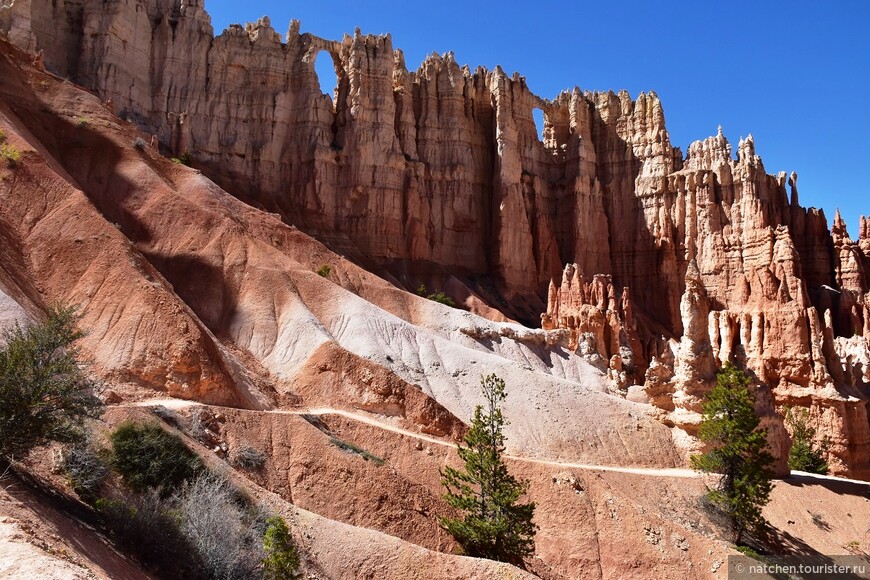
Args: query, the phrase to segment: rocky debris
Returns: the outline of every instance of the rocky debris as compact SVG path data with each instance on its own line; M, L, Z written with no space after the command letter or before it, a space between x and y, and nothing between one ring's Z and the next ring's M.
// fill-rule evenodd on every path
M223 434L223 426L226 422L226 417L220 413L216 413L205 407L196 407L191 410L189 419L191 436L202 443L219 457L226 458L228 450L228 444Z
M555 485L560 487L564 487L572 491L576 494L581 494L584 492L584 488L580 480L573 474L569 472L560 472L552 477L552 480Z

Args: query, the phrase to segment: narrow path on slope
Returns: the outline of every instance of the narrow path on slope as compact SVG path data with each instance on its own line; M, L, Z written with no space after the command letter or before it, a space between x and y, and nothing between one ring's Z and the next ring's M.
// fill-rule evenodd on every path
M337 415L381 429L412 438L447 447L456 448L457 444L395 426L375 419L369 416L334 408L313 408L294 410L272 410L256 411L208 405L194 401L175 399L150 399L134 403L118 405L112 407L142 407L163 406L170 409L179 409L193 407L227 408L237 411L260 412L264 413L294 415ZM699 475L694 470L678 468L644 468L611 466L555 461L510 455L505 455L506 458L516 461L573 469L595 470L662 477L695 478Z

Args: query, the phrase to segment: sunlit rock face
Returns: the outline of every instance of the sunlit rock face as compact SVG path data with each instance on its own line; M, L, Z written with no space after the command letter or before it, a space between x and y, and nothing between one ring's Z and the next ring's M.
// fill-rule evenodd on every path
M870 427L868 423L870 222L862 219L858 242L852 240L838 215L830 229L824 213L799 206L796 174L767 175L751 135L733 147L721 133L690 145L686 156L671 145L658 96L567 91L548 101L531 93L521 75L460 66L451 53L428 58L413 72L388 36L349 35L337 42L302 33L296 21L282 38L266 19L244 26L232 26L216 37L201 1L134 0L20 0L0 10L0 31L20 47L42 52L46 68L92 89L117 112L153 134L174 155L189 150L196 166L236 196L279 214L346 255L373 264L409 287L420 268L436 268L511 317L530 322L541 312L544 328L566 330L560 341L587 354L611 378L616 392L632 394L662 409L662 420L691 435L699 418L700 402L720 366L730 361L751 372L761 387L759 405L779 456L789 448L779 411L785 404L809 407L820 435L832 437L834 469L854 475L870 476ZM335 79L318 79L313 63L322 52L334 62ZM539 138L532 116L535 108L544 112L544 132Z

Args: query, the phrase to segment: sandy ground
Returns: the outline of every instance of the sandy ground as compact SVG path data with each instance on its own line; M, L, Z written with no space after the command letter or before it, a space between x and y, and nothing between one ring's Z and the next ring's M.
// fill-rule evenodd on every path
M150 577L112 548L108 541L91 526L75 518L67 508L76 502L31 488L13 476L8 476L0 488L0 578L21 578L69 580L89 579L122 580L149 580Z

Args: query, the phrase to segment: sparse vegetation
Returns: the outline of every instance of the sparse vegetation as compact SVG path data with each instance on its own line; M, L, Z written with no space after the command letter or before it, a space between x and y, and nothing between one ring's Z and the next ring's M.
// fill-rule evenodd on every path
M180 164L187 166L191 166L192 161L192 157L191 153L186 149L179 157L172 157L171 160L173 163Z
M377 465L382 465L386 462L381 458L349 442L333 437L328 441L335 446L343 450L360 455L363 459L371 461Z
M177 428L181 428L181 419L176 412L162 405L156 405L150 409L153 414L161 419L168 424Z
M284 519L278 516L273 516L266 520L267 527L264 536L264 548L265 556L263 561L265 578L269 580L292 580L300 577L298 571L300 564L300 558Z
M760 554L750 547L746 546L739 545L735 546L735 550L741 553L746 556L760 561L764 561L764 558Z
M442 483L447 490L445 498L449 505L463 513L462 518L442 517L438 521L459 543L467 555L492 559L521 565L524 558L530 556L534 550L534 538L537 526L532 521L535 508L535 503L517 503L528 490L529 481L519 481L509 473L502 457L505 450L503 428L507 423L499 406L506 397L504 381L493 374L482 378L481 383L486 406L477 405L471 427L465 438L466 447L460 446L458 452L465 465L463 470L446 467L441 473Z
M52 308L46 321L26 328L17 325L4 334L6 345L0 352L0 456L8 460L16 456L23 456L31 449L51 441L70 442L80 441L84 438L83 421L100 415L103 405L90 392L92 386L78 362L78 352L73 343L84 335L75 329L76 316L73 308Z
M95 448L92 442L85 441L72 447L64 452L61 467L72 489L83 498L90 499L98 497L99 491L109 474L109 463L105 453Z
M186 484L173 501L180 520L180 529L194 550L206 577L214 579L242 580L258 576L264 558L263 543L266 527L265 522L258 519L259 512L242 499L238 491L224 478L214 474L204 472Z
M430 300L455 308L457 307L456 302L442 291L440 291L429 293L425 285L420 284L416 291L417 294Z
M325 264L318 269L316 273L320 276L325 278L329 277L329 276L331 272L331 268L329 265Z
M112 465L123 477L125 482L135 491L144 491L148 489L160 489L163 494L167 495L198 475L204 468L198 456L190 450L178 436L169 433L156 424L146 423L136 423L127 421L118 426L110 436L112 447Z
M125 497L97 500L94 505L121 544L130 550L161 577L219 579L244 579L262 577L267 555L263 548L268 527L267 513L259 506L255 505L223 476L208 471L178 437L164 431L157 425L124 423L111 434L115 457L113 465L124 477L124 481L133 492ZM121 457L127 458L126 463L117 461L119 448ZM129 461L131 453L136 453L135 461ZM120 438L125 445L117 445Z
M721 476L716 487L708 490L707 497L729 520L736 544L740 544L745 533L762 531L766 523L762 515L762 507L768 503L771 490L772 473L769 468L774 459L767 450L766 430L759 428L760 421L754 410L754 394L749 390L750 378L732 365L728 365L717 374L717 384L708 395L703 407L703 415L699 430L699 438L710 446L710 451L692 457L692 465L696 470Z
M832 443L828 437L823 438L820 442L816 443L816 430L810 426L810 414L809 409L786 407L785 412L785 421L792 435L792 446L789 453L789 467L795 470L819 474L827 474L829 469L826 459L826 455Z
M0 354L0 458L10 460L49 440L74 443L58 456L58 466L76 493L93 506L116 543L160 578L227 580L255 578L295 578L301 562L286 524L280 517L272 517L223 477L207 471L201 459L177 436L155 422L123 422L109 434L110 450L100 449L84 430L84 418L96 416L102 405L87 392L90 385L76 361L77 352L72 343L82 334L74 329L76 318L73 309L52 309L48 322L23 329L17 326L5 334L6 343ZM252 447L241 447L233 463L247 469L260 469L266 458ZM173 410L158 406L150 410L171 425L180 426L181 420ZM110 480L113 470L122 478ZM362 451L367 459L379 459ZM6 472L0 468L0 481Z
M201 566L190 543L181 530L177 516L155 488L139 494L134 494L122 500L98 499L95 504L96 509L120 546L137 557L141 562L164 578L198 578Z
M265 464L266 457L257 450L248 446L244 446L232 455L231 463L234 467L247 470L260 470Z
M13 168L20 162L21 154L19 150L14 146L12 144L8 143L6 134L0 129L0 158L4 159L9 167Z

